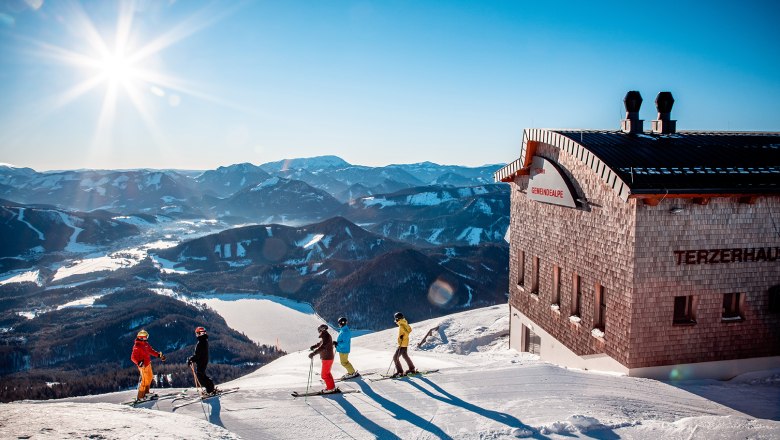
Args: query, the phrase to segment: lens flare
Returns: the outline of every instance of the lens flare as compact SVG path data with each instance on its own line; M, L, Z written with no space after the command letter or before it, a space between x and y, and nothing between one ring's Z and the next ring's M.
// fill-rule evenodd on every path
M294 293L298 291L302 285L303 280L300 274L297 270L291 269L285 269L281 274L279 283L279 287L283 292L290 293Z
M431 284L428 291L428 299L431 304L441 307L446 305L451 302L454 296L455 290L451 284L441 278L439 278Z

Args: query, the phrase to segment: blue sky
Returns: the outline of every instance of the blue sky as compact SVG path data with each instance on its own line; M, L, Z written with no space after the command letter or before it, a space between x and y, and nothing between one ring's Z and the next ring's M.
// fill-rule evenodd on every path
M160 168L205 169L241 162L261 163L286 158L335 154L352 163L372 166L426 161L474 166L517 159L524 127L617 129L624 114L622 100L627 90L639 90L645 100L640 114L647 129L656 115L653 101L658 91L671 90L676 100L672 115L681 130L780 130L780 29L776 24L780 9L774 2L659 2L393 1L153 1L121 2L99 1L7 0L0 3L0 162L42 170L81 168Z

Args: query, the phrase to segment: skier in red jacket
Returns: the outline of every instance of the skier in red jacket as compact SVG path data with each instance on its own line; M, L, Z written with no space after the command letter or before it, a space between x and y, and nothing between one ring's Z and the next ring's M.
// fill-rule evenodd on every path
M159 357L161 361L165 362L166 358L164 354L153 349L147 341L148 337L148 332L142 330L138 332L132 351L131 358L133 363L137 365L141 378L138 388L137 396L137 400L141 400L145 398L149 392L154 375L151 366L151 356Z

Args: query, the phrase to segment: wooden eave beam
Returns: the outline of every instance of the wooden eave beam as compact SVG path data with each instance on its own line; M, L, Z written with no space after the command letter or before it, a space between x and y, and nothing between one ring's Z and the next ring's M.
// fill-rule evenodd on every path
M642 200L647 199L670 199L700 199L698 200L694 200L694 203L705 204L709 203L709 199L718 198L739 198L741 203L755 203L755 200L759 197L780 197L780 194L745 194L723 193L714 193L710 194L704 193L674 194L667 194L662 193L658 194L632 194L628 197Z

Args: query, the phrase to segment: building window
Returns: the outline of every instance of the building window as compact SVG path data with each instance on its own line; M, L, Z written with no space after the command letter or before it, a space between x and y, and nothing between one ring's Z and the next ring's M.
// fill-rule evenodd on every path
M520 287L524 285L525 263L525 252L520 250L519 254L518 271L518 276L517 283Z
M742 305L743 297L742 293L728 293L723 296L722 320L738 320L743 319L742 312Z
M695 307L695 300L694 296L691 295L687 296L674 296L674 305L673 324L696 324L694 311Z
M524 332L523 339L523 351L533 354L540 354L541 343L541 339L539 335L535 334L531 329L523 325L522 327Z
M553 275L552 283L552 287L553 288L552 295L552 304L560 305L560 267L556 265L553 268L552 277Z
M778 285L773 287L768 290L769 299L768 303L769 307L769 313L780 313L780 285Z
M540 260L538 257L534 257L533 260L532 276L531 293L539 295L539 280L540 264Z
M572 280L572 291L571 314L573 316L580 316L581 298L580 276L574 272Z
M606 294L605 287L598 283L597 283L595 287L595 301L594 328L604 331L605 327L606 307Z

